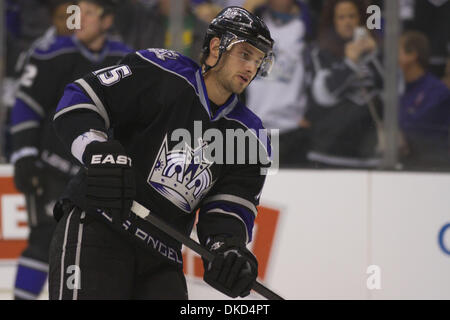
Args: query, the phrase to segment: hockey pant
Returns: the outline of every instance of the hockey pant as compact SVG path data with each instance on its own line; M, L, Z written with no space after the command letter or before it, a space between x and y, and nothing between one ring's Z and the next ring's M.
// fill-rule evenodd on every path
M108 225L103 222L86 215L79 207L73 207L66 211L58 223L51 243L50 251L49 292L51 300L72 299L72 300L83 299L107 300L114 299L128 300L135 299L142 300L147 299L156 300L160 299L183 300L188 299L186 281L181 268L169 263L165 257L158 257L131 242L126 240Z
M46 181L43 194L39 196L34 194L29 194L25 195L28 223L30 231L28 238L28 242L18 261L16 276L15 280L14 297L17 300L31 300L35 299L40 295L46 284L48 271L48 267L49 247L53 232L56 226L56 222L53 217L53 207L67 183L66 179L54 179Z

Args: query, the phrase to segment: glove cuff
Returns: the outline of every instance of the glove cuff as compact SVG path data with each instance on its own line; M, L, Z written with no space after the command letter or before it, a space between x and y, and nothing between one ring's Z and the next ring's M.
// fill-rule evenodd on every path
M104 142L94 141L88 144L85 148L82 159L84 164L88 167L91 167L97 165L101 165L106 168L107 167L131 167L131 158L128 157L126 152L124 148L119 141L115 140L110 140Z
M84 163L83 160L83 155L88 145L95 141L102 142L103 142L107 141L107 137L106 133L100 131L94 130L91 129L89 132L86 132L76 138L73 142L71 146L71 152L74 157L82 163Z

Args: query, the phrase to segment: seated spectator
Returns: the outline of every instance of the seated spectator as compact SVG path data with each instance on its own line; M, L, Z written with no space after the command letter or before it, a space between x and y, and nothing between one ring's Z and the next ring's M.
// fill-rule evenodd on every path
M302 55L305 44L305 38L311 28L308 8L303 2L294 0L268 0L267 5L256 9L255 13L262 18L269 28L275 42L274 46L275 62L273 69L267 78L257 77L246 91L247 104L261 119L266 129L279 129L279 155L280 167L288 167L299 166L306 161L306 150L308 138L308 125L303 117L306 104L304 87L305 73Z
M381 115L382 69L379 57L379 45L375 36L364 27L367 4L361 0L330 0L324 3L320 24L318 44L311 49L309 57L310 62L305 62L305 66L311 66L311 83L309 93L308 109L305 116L311 124L311 150L307 156L314 166L351 167L377 167L380 162L377 152L379 130L376 129L381 127Z
M405 91L401 97L399 109L399 126L403 134L405 144L401 150L401 156L406 168L439 169L446 167L450 168L449 144L450 114L450 90L434 75L428 71L430 52L429 42L425 35L419 32L409 31L400 37L399 56L399 64L406 84Z
M428 71L440 78L444 76L446 65L450 56L450 0L412 0L408 1L403 1L404 5L409 6L408 16L404 17L404 21L403 26L405 31L419 31L424 33L428 40L430 49L430 54Z

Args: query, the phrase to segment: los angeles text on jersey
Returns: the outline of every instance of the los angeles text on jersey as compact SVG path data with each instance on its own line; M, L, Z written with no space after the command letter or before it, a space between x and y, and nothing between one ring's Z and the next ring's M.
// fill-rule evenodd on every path
M213 316L214 313L220 314L237 316L256 315L269 315L269 309L270 305L266 304L226 304L222 307L212 306L201 306L193 304L188 304L181 307L180 310L180 315L200 315L205 316L209 318Z

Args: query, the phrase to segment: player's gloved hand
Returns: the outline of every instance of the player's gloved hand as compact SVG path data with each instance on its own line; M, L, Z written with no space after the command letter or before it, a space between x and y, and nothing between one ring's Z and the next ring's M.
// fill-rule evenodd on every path
M35 156L29 156L18 159L15 163L14 166L14 182L17 189L21 192L25 194L29 194L42 195L43 191L42 182L42 169L38 167L37 162L38 158Z
M256 280L258 272L258 264L254 255L247 249L242 241L232 237L218 236L208 238L206 245L209 250L215 254L215 259L211 262L203 260L205 272L204 273L204 281L221 292L233 298L239 297L244 297L248 295Z
M99 211L98 209L104 211L112 217L113 224L122 224L123 220L129 216L132 203L135 196L135 180L133 171L131 165L131 160L127 155L122 145L116 139L104 142L94 141L87 145L83 155L83 161L87 168L87 178L86 203L89 210Z

